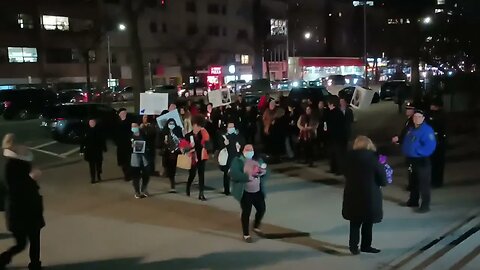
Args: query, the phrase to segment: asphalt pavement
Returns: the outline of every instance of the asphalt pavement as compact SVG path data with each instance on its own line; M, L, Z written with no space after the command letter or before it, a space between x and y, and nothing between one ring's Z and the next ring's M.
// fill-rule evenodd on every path
M184 195L187 172L180 170L177 176L179 194L168 194L169 187L168 180L163 178L152 178L150 188L151 198L134 200L131 184L121 180L121 173L116 164L114 147L105 155L104 182L94 185L89 184L88 167L75 153L65 158L36 151L36 162L41 162L44 172L40 183L45 202L46 225L42 237L42 259L47 268L56 270L71 269L138 269L142 270L165 269L263 269L421 269L417 265L437 266L429 269L478 269L478 232L471 229L477 227L480 185L475 157L462 155L466 149L475 149L475 145L467 144L468 140L458 137L452 147L446 174L447 187L433 191L431 212L423 215L415 213L410 209L401 207L397 203L406 200L404 166L395 146L388 148L389 138L398 132L402 119L389 101L374 105L367 111L357 113L354 131L370 135L390 152L395 172L394 184L384 188L384 221L374 227L374 246L383 250L377 255L365 254L350 256L348 249L348 222L341 217L343 179L326 173L327 165L325 161L317 162L315 169L294 163L285 163L271 166L273 174L267 186L267 211L263 228L266 238L255 237L255 243L248 244L241 241L240 208L235 199L221 195L222 177L214 161L210 161L206 174L208 202L196 200L197 193L194 187L191 199ZM60 155L70 149L64 145L49 144L48 136L42 137L32 120L31 125L0 122L0 134L9 131L22 132L19 138L33 148L47 149ZM24 252L13 260L12 269L23 269L28 263L28 253ZM0 234L0 251L13 242L8 233ZM453 257L445 264L441 264L442 255ZM7 231L0 221L0 231ZM466 235L466 241L457 241Z

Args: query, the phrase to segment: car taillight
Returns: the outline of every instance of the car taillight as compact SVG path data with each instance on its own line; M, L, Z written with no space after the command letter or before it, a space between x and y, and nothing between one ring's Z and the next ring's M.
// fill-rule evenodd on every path
M65 120L65 118L55 118L55 121L58 121L56 122L60 121Z
M88 102L88 93L82 93L83 97L83 102Z
M3 104L5 109L10 107L11 106L11 102L10 101L7 101L3 102Z

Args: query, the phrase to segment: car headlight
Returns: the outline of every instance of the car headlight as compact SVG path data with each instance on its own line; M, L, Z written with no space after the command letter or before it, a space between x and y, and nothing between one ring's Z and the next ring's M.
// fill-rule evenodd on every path
M331 79L327 81L327 85L330 86L332 86L333 82Z
M345 79L346 84L350 84L350 79ZM355 80L354 83L356 83Z

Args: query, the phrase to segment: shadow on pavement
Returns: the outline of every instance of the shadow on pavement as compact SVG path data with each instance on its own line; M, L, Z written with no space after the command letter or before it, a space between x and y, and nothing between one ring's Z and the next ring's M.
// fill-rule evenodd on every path
M107 269L124 270L130 269L143 270L173 269L192 270L209 269L213 270L236 269L248 269L271 265L282 261L299 260L314 256L312 252L290 251L273 252L259 251L236 251L230 252L223 252L213 253L194 258L178 258L158 262L142 263L142 258L126 258L101 261L87 262L64 265L49 266L48 269L55 270L82 270L86 269L93 270L103 270Z

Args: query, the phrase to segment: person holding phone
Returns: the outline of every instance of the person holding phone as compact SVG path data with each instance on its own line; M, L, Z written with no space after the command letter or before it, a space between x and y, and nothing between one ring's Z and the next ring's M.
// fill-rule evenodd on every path
M163 137L164 150L163 159L165 163L166 176L169 178L171 186L170 193L176 193L175 184L175 179L177 164L178 155L180 152L179 144L183 136L181 127L177 125L176 121L171 117L166 123L163 129L164 139Z
M132 169L131 173L132 175L134 191L135 191L135 198L139 199L148 197L147 187L149 182L150 174L149 165L149 161L146 155L148 151L145 136L139 127L138 123L132 123L131 128L132 135L131 139L131 143L132 151L130 165Z

